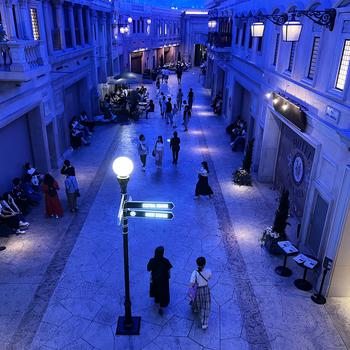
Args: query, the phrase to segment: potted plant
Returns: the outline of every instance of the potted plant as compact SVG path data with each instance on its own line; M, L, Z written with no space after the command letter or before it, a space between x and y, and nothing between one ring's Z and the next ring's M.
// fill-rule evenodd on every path
M2 24L0 24L0 42L6 42L7 40L7 35L5 29L4 29Z
M279 205L276 211L273 226L267 227L264 231L260 240L261 245L266 247L271 254L277 255L282 253L280 248L276 242L281 241L288 239L285 231L287 226L290 225L288 222L290 202L289 199L289 191L284 189L281 193L279 201Z
M250 140L252 141L249 141L248 145L243 162L242 167L235 171L233 175L233 182L238 185L240 186L244 185L245 186L250 186L252 185L251 176L251 171L252 159L254 143L254 139Z

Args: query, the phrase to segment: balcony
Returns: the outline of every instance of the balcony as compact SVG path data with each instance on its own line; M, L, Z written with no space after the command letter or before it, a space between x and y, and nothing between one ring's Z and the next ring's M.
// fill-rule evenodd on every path
M48 71L48 67L46 63L46 55L44 51L42 42L31 40L21 40L17 41L0 42L0 81L15 81L19 82L28 81L37 76L45 73Z
M231 47L232 41L232 33L218 32L210 32L208 35L208 43L212 46L216 48L227 48Z

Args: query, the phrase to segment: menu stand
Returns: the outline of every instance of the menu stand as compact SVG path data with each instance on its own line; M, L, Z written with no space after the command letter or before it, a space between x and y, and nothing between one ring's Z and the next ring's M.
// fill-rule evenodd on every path
M299 252L297 248L292 245L291 242L287 241L279 241L277 243L282 250L284 255L284 262L283 266L278 266L275 268L275 272L279 275L283 277L288 277L292 275L292 271L286 266L287 264L287 259L288 257L296 254Z
M318 261L314 258L303 254L300 254L294 258L294 260L299 266L304 268L303 277L302 279L298 279L294 281L295 286L299 289L304 291L308 291L312 289L312 285L306 278L308 269L312 270L318 265Z

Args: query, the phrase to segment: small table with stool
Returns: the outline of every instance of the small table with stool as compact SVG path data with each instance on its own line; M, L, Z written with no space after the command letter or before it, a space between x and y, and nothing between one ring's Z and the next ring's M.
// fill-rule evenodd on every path
M314 257L304 254L300 254L293 258L293 259L299 266L304 268L303 278L295 280L294 283L297 288L304 291L308 291L312 289L312 284L308 281L306 279L307 271L313 269L318 266L319 262Z
M275 272L279 275L283 277L288 277L292 275L292 271L286 266L287 262L287 258L290 256L295 255L300 251L289 241L281 241L277 242L278 246L282 249L284 256L284 262L283 266L278 266L275 268Z

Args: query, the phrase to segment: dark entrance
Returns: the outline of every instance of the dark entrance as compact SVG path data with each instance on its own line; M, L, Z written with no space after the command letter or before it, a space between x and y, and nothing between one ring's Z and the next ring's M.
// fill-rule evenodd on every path
M207 48L203 45L199 44L195 44L195 52L194 65L196 66L200 66L202 62L206 61L207 52Z
M136 53L132 53L131 56L131 72L139 74L143 73L142 72L142 57L143 53L142 52L138 52Z

